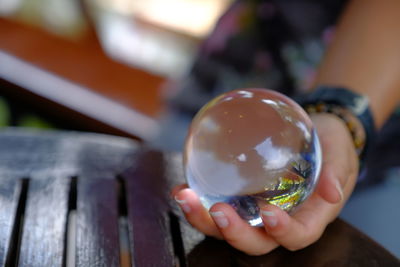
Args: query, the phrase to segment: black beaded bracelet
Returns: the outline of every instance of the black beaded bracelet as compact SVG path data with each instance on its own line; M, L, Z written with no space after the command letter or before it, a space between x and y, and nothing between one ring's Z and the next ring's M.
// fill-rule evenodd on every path
M316 88L316 90L308 94L295 98L300 105L309 113L320 113L324 112L334 114L344 121L351 134L357 152L361 161L363 161L372 145L376 133L373 117L369 107L369 101L367 97L343 88L334 88L324 86Z

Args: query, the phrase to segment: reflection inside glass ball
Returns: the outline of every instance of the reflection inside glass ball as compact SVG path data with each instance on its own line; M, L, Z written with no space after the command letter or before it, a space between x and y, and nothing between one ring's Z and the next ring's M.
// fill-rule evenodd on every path
M321 165L321 154L319 141L310 119L300 106L293 101L281 94L265 89L244 89L229 92L212 100L200 110L193 120L186 141L184 155L184 170L189 185L199 196L204 206L208 209L217 202L229 203L243 219L253 226L259 226L263 225L259 212L260 208L268 203L276 205L290 213L311 194L317 182Z

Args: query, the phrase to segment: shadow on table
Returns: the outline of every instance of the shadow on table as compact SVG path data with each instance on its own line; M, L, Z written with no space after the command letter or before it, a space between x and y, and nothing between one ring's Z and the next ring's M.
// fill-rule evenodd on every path
M188 255L188 266L259 266L360 266L399 266L400 263L393 258L387 251L383 249L363 234L339 219L337 219L329 226L319 241L312 245L302 250L294 252L289 251L281 247L266 255L260 256L249 256L235 250L224 242L210 238L206 238L195 247Z

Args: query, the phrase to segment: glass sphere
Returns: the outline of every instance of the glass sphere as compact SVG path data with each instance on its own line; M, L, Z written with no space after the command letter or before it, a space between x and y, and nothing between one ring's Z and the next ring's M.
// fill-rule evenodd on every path
M208 209L217 202L229 203L243 219L253 226L259 226L263 225L259 211L262 206L268 204L275 205L290 213L311 194L318 180L322 159L319 141L311 120L302 108L296 103L282 94L266 89L243 89L229 92L219 96L212 100L201 109L192 121L186 141L184 153L184 167L185 175L189 185L198 195L203 205Z

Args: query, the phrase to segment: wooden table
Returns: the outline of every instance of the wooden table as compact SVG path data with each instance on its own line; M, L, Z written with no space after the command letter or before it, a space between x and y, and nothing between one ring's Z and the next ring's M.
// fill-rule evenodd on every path
M116 62L107 56L103 51L93 29L89 27L85 34L79 39L73 41L56 36L36 27L25 25L8 19L0 18L0 93L12 98L15 102L30 106L35 110L40 111L55 119L79 129L132 137L144 140L148 140L158 132L157 118L164 109L164 104L160 90L161 85L165 82L165 78Z
M396 266L400 266L399 260L369 238L341 220L336 220L329 226L320 240L308 248L295 252L280 248L264 256L252 257L235 250L222 241L205 237L185 223L181 213L168 195L170 188L183 180L180 155L163 153L150 150L129 139L104 135L72 132L40 132L12 129L0 131L0 266L194 266Z

